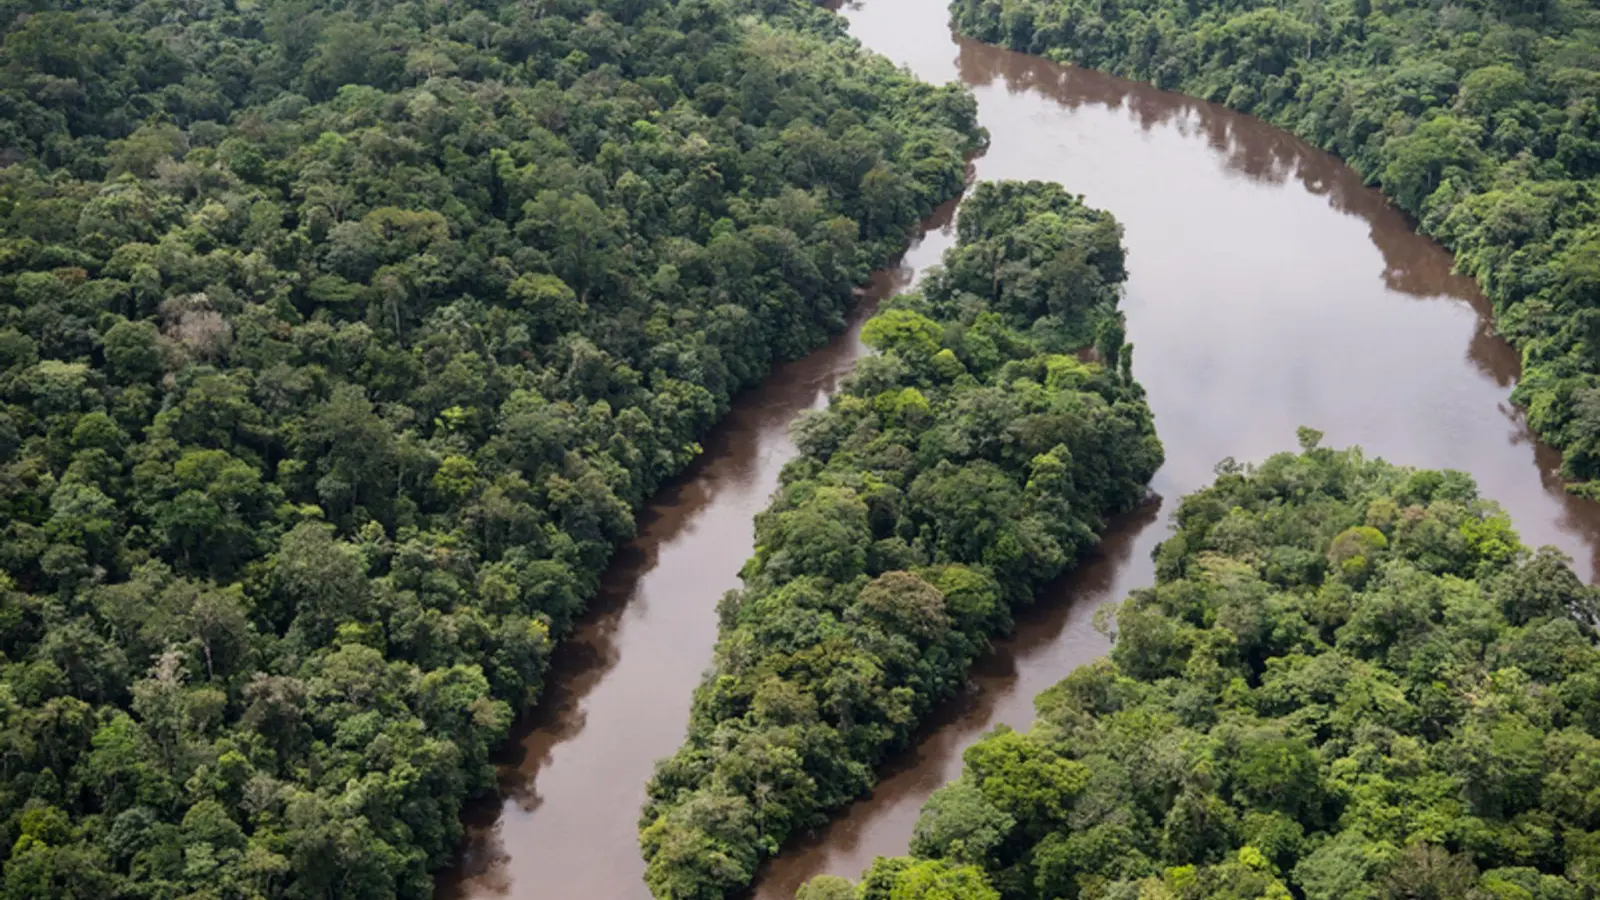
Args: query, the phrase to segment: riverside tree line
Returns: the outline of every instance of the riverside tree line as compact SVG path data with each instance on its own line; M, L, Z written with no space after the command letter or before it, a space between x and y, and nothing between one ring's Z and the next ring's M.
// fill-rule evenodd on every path
M1581 583L1558 552L1523 548L1505 515L1461 473L1411 470L1324 447L1307 431L1302 453L1277 455L1254 469L1224 464L1214 485L1181 500L1173 533L1156 551L1157 582L1101 613L1114 642L1109 658L1081 667L1037 698L1038 721L1026 734L1001 727L967 750L961 778L936 792L921 812L908 857L878 859L857 885L831 876L812 880L799 900L1579 900L1600 891L1600 652L1595 639L1600 592Z

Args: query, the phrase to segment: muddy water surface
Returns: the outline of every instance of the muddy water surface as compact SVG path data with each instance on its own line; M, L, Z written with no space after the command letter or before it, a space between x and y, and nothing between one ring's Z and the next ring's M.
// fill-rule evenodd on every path
M841 10L858 39L929 81L961 80L974 90L993 145L975 164L978 179L1055 179L1116 215L1125 226L1131 274L1125 303L1136 374L1147 389L1169 460L1152 485L1162 498L1118 522L1096 557L1019 616L1018 630L978 664L973 689L930 721L918 746L889 767L879 788L819 834L796 842L763 871L756 893L763 900L787 900L804 880L822 871L854 877L877 855L904 853L919 808L930 792L959 773L961 751L995 724L1029 725L1032 696L1106 649L1091 623L1096 608L1151 580L1150 552L1164 534L1172 500L1208 482L1219 459L1251 460L1294 447L1297 425L1321 428L1329 445L1357 444L1399 463L1464 469L1509 510L1527 542L1555 544L1576 558L1580 575L1595 578L1600 508L1566 497L1553 475L1559 459L1532 440L1505 398L1517 375L1517 355L1487 328L1486 305L1470 281L1451 274L1451 259L1335 159L1250 117L1140 85L955 38L947 27L943 0L862 0ZM767 503L781 467L795 452L786 427L799 412L817 406L862 351L853 328L817 354L779 370L759 389L743 397L691 473L652 505L579 633L558 653L548 699L526 724L502 771L504 802L480 811L461 867L441 882L441 896L565 900L646 900L634 827L652 762L674 751L684 732L691 690L711 658L716 602L752 549L751 517ZM937 221L901 267L878 274L873 297L904 285L954 239Z

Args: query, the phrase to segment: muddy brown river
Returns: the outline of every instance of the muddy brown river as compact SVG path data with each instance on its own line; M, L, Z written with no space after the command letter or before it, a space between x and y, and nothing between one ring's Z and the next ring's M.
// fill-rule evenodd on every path
M978 664L971 689L928 722L917 747L889 765L878 788L819 833L791 845L760 874L756 897L788 900L803 880L823 872L855 877L876 855L904 853L919 808L933 790L959 773L962 751L995 724L1028 727L1034 695L1107 648L1091 622L1095 609L1152 580L1150 553L1165 533L1172 500L1208 482L1219 459L1253 460L1294 447L1297 425L1321 428L1327 445L1358 444L1394 462L1465 470L1510 512L1526 543L1556 545L1575 558L1580 575L1594 581L1600 545L1600 506L1568 497L1555 477L1557 454L1534 441L1506 397L1518 374L1518 355L1488 329L1487 305L1469 280L1451 274L1451 259L1337 160L1253 118L1142 85L955 38L949 31L943 0L859 0L841 10L859 40L930 82L959 80L973 89L993 144L974 164L977 179L1053 179L1116 215L1125 227L1130 277L1124 302L1137 377L1145 385L1168 456L1152 487L1160 498L1116 524L1096 556L1018 617L1018 629ZM682 741L692 690L711 658L718 600L752 550L752 516L766 505L782 465L796 453L786 429L800 412L820 405L862 351L858 326L877 298L907 285L954 240L945 208L897 268L879 272L849 331L809 357L784 367L738 401L693 468L643 513L637 539L620 554L591 613L556 656L546 699L521 725L501 767L502 799L473 811L461 864L440 879L440 898L514 898L518 900L648 900L634 830L652 764Z

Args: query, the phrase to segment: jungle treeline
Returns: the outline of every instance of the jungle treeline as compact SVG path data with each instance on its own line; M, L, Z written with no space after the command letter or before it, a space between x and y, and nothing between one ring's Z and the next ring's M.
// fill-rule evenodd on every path
M567 631L641 502L690 460L737 390L841 328L856 286L902 248L920 216L962 189L966 154L982 144L970 95L922 85L848 41L828 13L777 1L760 10L721 0L454 0L450 3L246 0L5 0L0 6L0 898L424 898L459 844L462 800L495 784L486 758L516 712L537 700L551 644Z
M1600 6L1587 0L953 0L952 11L957 30L978 39L1156 84L1253 113L1337 154L1455 253L1460 270L1476 277L1495 307L1496 329L1522 351L1523 374L1513 394L1537 435L1564 451L1563 473L1583 495L1600 499L1600 346Z
M657 768L640 826L649 887L661 900L717 900L747 887L760 860L873 785L874 767L906 742L931 706L963 685L972 661L1043 584L1065 571L1095 544L1109 517L1139 504L1163 455L1142 390L1134 381L1117 305L1125 271L1120 225L1054 183L980 183L959 210L958 242L924 278L921 291L892 298L863 328L862 339L879 353L863 359L827 410L803 417L794 428L801 455L785 467L777 497L756 520L756 552L742 570L743 587L724 596L714 662L695 696L686 744Z
M1577 900L1600 891L1600 654L1594 635L1600 592L1582 584L1558 552L1523 548L1505 515L1461 473L1411 470L1317 446L1317 434L1305 433L1300 454L1280 454L1251 469L1225 463L1214 485L1183 499L1156 557L1157 583L1102 611L1102 625L1115 639L1109 658L1081 667L1036 699L1037 722L1026 734L1001 727L967 750L962 777L936 792L924 807L907 857L878 859L857 886L835 876L815 879L799 892L801 900Z

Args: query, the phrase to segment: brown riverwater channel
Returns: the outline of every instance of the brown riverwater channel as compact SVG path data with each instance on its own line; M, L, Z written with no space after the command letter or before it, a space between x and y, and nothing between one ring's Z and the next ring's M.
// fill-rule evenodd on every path
M1451 258L1334 158L1256 119L1149 87L956 38L949 30L943 0L856 0L842 9L856 38L930 82L961 81L974 90L993 144L974 164L977 179L1053 179L1116 215L1126 229L1130 277L1124 302L1136 376L1147 389L1168 460L1152 485L1161 499L1117 523L1094 558L1041 597L975 670L972 688L926 723L919 745L886 768L881 785L821 832L796 842L764 869L755 893L762 900L787 900L806 878L825 872L855 877L876 855L904 853L920 806L934 789L959 773L961 752L994 725L1029 726L1034 695L1107 648L1091 624L1095 609L1152 580L1151 551L1164 535L1172 500L1207 483L1222 458L1253 460L1294 447L1297 425L1321 429L1327 446L1359 445L1394 462L1464 470L1509 510L1526 543L1555 545L1574 557L1580 575L1594 581L1600 550L1600 506L1566 496L1554 474L1559 457L1534 441L1506 397L1518 374L1518 354L1491 332L1487 305L1470 280L1451 274ZM461 865L440 880L440 897L533 900L646 900L635 824L653 762L673 751L684 735L691 692L711 659L718 600L752 550L752 516L766 505L782 465L796 454L787 429L797 414L820 405L862 352L858 326L877 298L907 285L953 241L945 209L898 267L878 273L849 331L740 398L691 471L643 512L637 539L621 552L591 613L557 654L546 699L523 723L503 762L501 801L475 812Z

